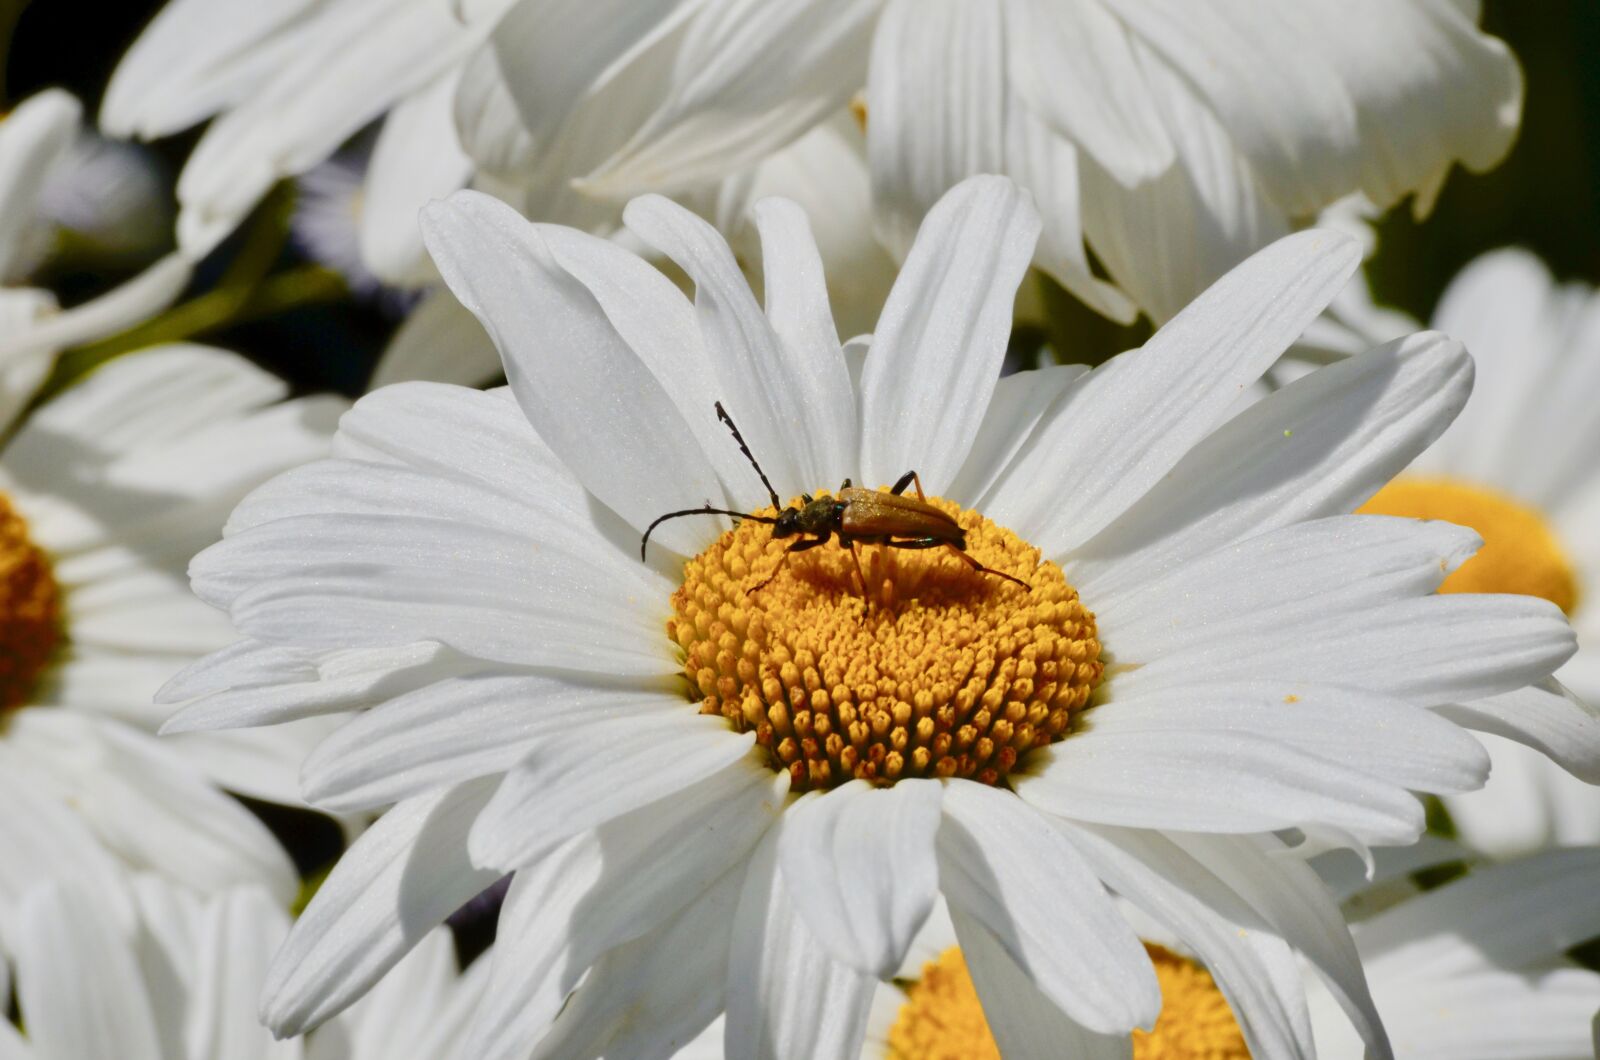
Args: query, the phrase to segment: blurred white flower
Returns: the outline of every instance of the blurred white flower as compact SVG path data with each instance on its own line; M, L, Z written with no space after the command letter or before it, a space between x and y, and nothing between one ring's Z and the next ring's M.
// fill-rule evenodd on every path
M259 881L287 902L299 885L294 869L265 826L220 788L297 806L296 765L320 730L318 724L250 734L248 739L156 739L152 693L183 665L234 640L232 628L185 590L187 558L217 537L228 510L253 487L277 472L324 454L341 403L328 399L284 400L284 384L231 354L195 347L169 347L113 360L8 428L0 458L0 751L0 848L0 942L12 939L18 902L29 885L43 879L72 878L88 886L111 886L120 866L157 872L203 890Z
M336 866L274 963L264 1013L285 1034L313 1026L363 994L425 930L501 874L515 870L469 1052L483 1057L617 1053L689 1040L725 1007L730 1056L847 1054L859 1041L876 979L890 974L942 893L985 1000L1023 1033L1066 1041L1150 1023L1160 1002L1148 956L1103 889L1143 907L1204 957L1267 1056L1309 1046L1293 950L1333 979L1376 1052L1384 1047L1336 906L1272 831L1293 828L1334 846L1413 842L1424 826L1416 791L1459 791L1481 784L1487 760L1474 740L1431 708L1540 681L1572 651L1560 611L1530 598L1431 594L1476 539L1454 526L1348 515L1441 432L1467 398L1472 365L1456 342L1423 333L1318 372L1230 418L1238 398L1341 288L1360 257L1352 241L1320 231L1285 238L1233 271L1143 346L1094 371L1060 366L998 380L1015 290L1031 261L1040 223L1026 195L1002 177L963 182L932 211L887 301L860 373L839 342L804 213L783 199L757 204L766 282L765 313L712 227L660 196L632 202L627 226L695 282L694 301L635 255L569 228L530 225L501 202L463 192L424 215L430 248L449 284L500 345L510 392L411 384L368 395L342 422L334 459L286 475L252 494L190 570L197 594L228 611L247 640L185 671L162 696L197 700L172 718L169 731L245 726L366 707L306 761L306 796L336 811L395 805ZM639 533L686 504L758 512L771 499L711 408L720 399L775 483L818 492L845 477L882 484L913 468L961 529L968 560L1030 582L1026 590L974 570L948 551L815 548L788 564L769 509L732 530L715 514L661 524L641 564Z
M103 196L111 187L101 187L103 214L73 213L72 189L98 184L108 168L95 156L74 151L80 136L81 105L66 92L51 89L28 98L0 120L0 421L8 421L29 399L62 349L114 334L155 314L179 295L189 279L190 265L179 253L166 255L133 279L88 302L62 311L50 291L23 285L47 249L50 223L84 223L92 228L117 227L110 221L122 210Z
M1307 0L1288 6L1268 0L1216 5L1167 0L810 0L768 5L741 0L480 0L462 4L467 19L495 27L488 45L469 60L456 104L462 142L482 170L524 190L514 201L529 217L591 227L583 217L647 191L678 193L729 177L800 136L866 85L866 120L879 233L897 254L905 253L925 211L957 181L977 173L1004 172L1035 192L1045 221L1035 261L1096 310L1125 321L1139 309L1164 322L1232 265L1324 207L1357 191L1382 208L1415 191L1415 211L1425 215L1455 160L1485 170L1506 154L1521 120L1521 71L1502 42L1477 31L1475 6L1420 0ZM1085 240L1109 273L1109 284L1091 272Z
M264 888L240 886L205 896L151 876L139 876L123 896L127 915L120 915L100 894L68 881L41 885L26 895L13 961L21 1029L0 1019L0 1052L10 1060L377 1060L464 1060L461 1031L476 999L482 964L460 975L449 933L441 929L424 938L387 981L309 1040L276 1041L256 1016L260 989L271 956L289 930L290 917Z
M1600 507L1600 410L1590 398L1600 386L1600 295L1581 283L1558 285L1538 258L1522 250L1498 250L1482 256L1466 267L1447 289L1434 315L1432 326L1466 343L1478 363L1480 384L1456 425L1367 506L1370 511L1452 521L1473 528L1485 539L1485 548L1444 583L1444 592L1516 592L1550 599L1567 611L1578 638L1579 652L1554 675L1572 694L1555 684L1470 708L1494 759L1491 779L1481 791L1445 797L1462 840L1497 857L1529 852L1551 844L1600 843L1600 765L1576 750L1600 731ZM1336 321L1318 322L1331 352L1346 352L1416 327L1409 318L1343 297Z
M1594 1055L1593 1021L1600 1010L1600 975L1567 959L1566 949L1600 936L1600 847L1545 852L1508 863L1477 869L1441 887L1409 897L1350 925L1373 997L1396 1053L1403 1060L1456 1060L1485 1056L1507 1060L1586 1060ZM1330 996L1313 988L1309 1007L1321 1056L1360 1057L1362 1047Z

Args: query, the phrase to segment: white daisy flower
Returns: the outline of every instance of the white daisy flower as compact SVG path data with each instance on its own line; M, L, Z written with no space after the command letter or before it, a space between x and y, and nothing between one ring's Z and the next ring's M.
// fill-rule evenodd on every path
M846 1056L858 1046L876 979L892 974L936 898L944 895L986 1003L1026 1035L1121 1035L1154 1021L1160 998L1149 958L1104 887L1147 907L1212 967L1262 1056L1310 1050L1294 950L1330 976L1377 1053L1384 1043L1335 905L1274 832L1290 829L1331 844L1409 843L1424 827L1417 792L1461 791L1481 784L1487 762L1478 743L1433 709L1541 681L1572 652L1572 635L1554 605L1520 596L1433 596L1437 583L1476 546L1471 533L1448 525L1348 515L1440 433L1468 396L1472 362L1440 334L1412 336L1312 375L1229 418L1238 398L1312 320L1358 265L1354 243L1320 231L1284 239L1232 272L1146 344L1094 371L1060 366L998 380L1014 292L1033 256L1038 214L1008 179L965 181L932 211L886 303L864 364L839 343L804 213L781 199L757 205L767 283L765 313L711 226L659 196L629 206L628 227L694 280L695 300L618 245L557 226L529 224L501 202L464 192L424 215L429 246L448 283L500 346L511 387L491 393L416 383L369 394L342 421L334 459L288 474L251 495L190 571L198 595L228 612L247 640L178 676L162 698L186 701L170 731L265 723L368 707L310 756L303 773L308 799L335 811L395 805L337 865L274 962L263 1013L278 1033L297 1034L357 999L421 934L504 872L514 872L469 1053L482 1057L652 1051L689 1040L725 1008L729 1055ZM815 547L792 557L770 496L715 413L720 400L771 482L824 497L804 517L872 539L875 507L908 504L934 549ZM891 483L944 499L894 503L873 490L827 495L840 480ZM701 505L756 514L730 529L720 516L658 517Z
M1434 890L1423 892L1351 925L1373 997L1398 1056L1410 1060L1455 1060L1485 1056L1507 1060L1583 1060L1594 1055L1593 1023L1600 1006L1600 975L1567 959L1565 950L1600 935L1600 847L1553 851L1478 870ZM1331 998L1315 987L1310 994L1310 1009L1320 1054L1334 1057L1361 1056L1361 1046Z
M1003 172L1034 191L1045 219L1035 262L1101 313L1127 321L1138 309L1163 322L1238 261L1340 198L1359 191L1384 208L1413 192L1418 215L1427 213L1454 161L1480 171L1496 164L1510 147L1521 117L1522 75L1505 44L1478 31L1476 5L1394 0L1233 3L1221 7L1170 0L817 0L779 4L614 0L561 6L563 19L543 0L483 0L462 5L469 16L497 22L489 47L468 66L457 107L463 143L482 169L533 190L518 203L531 218L569 223L574 200L620 203L643 191L673 193L728 176L792 140L866 86L867 124L879 233L902 256L927 209L956 182L976 173ZM1090 271L1086 241L1110 275L1107 283Z
M191 266L178 254L163 257L133 279L92 300L63 311L50 291L26 286L28 274L41 258L40 234L52 220L66 220L70 215L59 193L74 185L79 170L98 164L91 158L73 155L80 132L81 106L69 93L52 89L36 94L0 118L0 422L14 417L47 375L56 354L63 349L110 335L139 323L177 298L188 281Z
M1468 343L1484 381L1453 428L1367 505L1372 512L1440 519L1472 527L1487 542L1481 552L1444 582L1441 591L1523 593L1551 600L1568 613L1576 632L1580 651L1555 675L1560 683L1520 692L1513 699L1473 706L1495 765L1487 787L1444 800L1462 839L1474 847L1502 857L1555 844L1600 844L1600 768L1579 749L1600 730L1600 712L1573 709L1572 695L1590 705L1600 704L1600 523L1600 472L1593 459L1600 446L1600 415L1586 398L1600 382L1600 296L1583 284L1558 285L1538 258L1518 249L1486 253L1464 269L1444 293L1432 325ZM1409 318L1343 298L1337 320L1322 325L1324 335L1343 335L1328 347L1346 353L1363 341L1381 341L1416 326ZM1502 714L1520 723L1521 735L1503 731Z
M31 883L56 877L110 887L121 866L152 871L205 890L260 881L286 902L299 886L292 864L264 826L219 786L250 796L299 805L295 768L320 726L158 742L152 695L177 669L236 638L225 619L187 593L183 575L187 557L217 537L229 508L268 476L324 454L341 403L326 398L284 401L284 384L229 353L195 347L168 347L115 360L8 427L0 458L0 722L0 848L0 944L14 938L18 903Z
M428 279L415 217L420 204L464 185L473 171L452 129L452 101L463 62L481 36L466 29L441 0L339 0L262 5L250 0L171 0L139 38L113 74L99 117L102 127L115 136L157 137L172 134L215 116L178 180L180 248L198 258L229 234L277 180L309 171L368 123L384 118L365 185L361 245L367 265L388 284L408 285Z
M309 1039L275 1042L256 1017L257 1002L269 959L289 930L290 916L260 887L236 887L207 897L150 876L139 876L125 897L136 917L124 924L94 892L66 881L40 886L26 896L13 964L21 1027L0 1020L0 1054L21 1060L296 1060L304 1055L324 1060L387 1060L402 1056L419 1060L462 1060L463 1030L484 965L460 975L449 933L437 930L422 941L384 984Z

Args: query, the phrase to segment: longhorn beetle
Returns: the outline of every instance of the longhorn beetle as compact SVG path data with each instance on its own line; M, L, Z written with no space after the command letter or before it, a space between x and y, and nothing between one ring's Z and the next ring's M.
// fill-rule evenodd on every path
M654 519L641 538L641 557L643 561L650 535L660 523L680 517L702 514L720 514L771 525L774 539L813 534L790 545L772 574L747 592L754 593L768 585L784 568L790 555L826 545L835 534L841 544L849 547L863 585L867 585L856 544L877 544L890 548L917 550L946 547L978 573L992 575L1031 590L1025 581L983 565L966 553L966 533L950 515L927 502L916 471L906 471L888 493L856 487L846 478L836 497L817 499L803 493L803 507L784 506L721 401L715 403L716 415L726 426L767 489L777 516L772 517L738 512L709 506L670 512ZM917 499L902 495L908 484L915 484Z

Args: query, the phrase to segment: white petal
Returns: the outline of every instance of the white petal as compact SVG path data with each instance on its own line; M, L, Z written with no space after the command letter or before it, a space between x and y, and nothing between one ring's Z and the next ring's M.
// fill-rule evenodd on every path
M1095 1033L1070 1018L1038 986L1033 976L1022 969L982 921L958 909L951 909L961 949L996 1044L1005 1056L1069 1056L1086 1060L1127 1060L1132 1054L1132 1039L1128 1033Z
M500 873L472 868L466 856L466 835L471 822L493 792L493 782L478 781L399 804L383 816L348 849L302 914L268 970L261 1005L261 1019L280 1036L292 1036L320 1024L355 1001L451 912L495 881Z
M1110 361L1072 387L1056 401L1010 468L989 503L988 516L1020 532L1048 555L1060 554L1090 538L1141 498L1211 430L1245 387L1256 380L1342 287L1359 262L1359 248L1347 238L1317 229L1280 240L1231 271L1152 337L1143 348Z
M512 180L515 174L533 170L537 162L535 147L512 94L508 76L533 74L547 66L514 62L503 63L496 45L497 36L491 36L490 41L476 50L464 63L453 107L453 121L461 146L480 174ZM569 43L546 33L542 39ZM509 19L500 26L501 33L506 30ZM526 5L536 12L536 5Z
M1159 2L1113 0L1116 14L1195 84L1268 185L1273 198L1293 214L1306 215L1357 187L1385 207L1413 188L1433 189L1457 157L1477 171L1499 162L1514 138L1521 112L1522 80L1515 60L1502 42L1478 32L1472 22L1450 4L1372 3L1357 6L1324 1L1284 7L1264 1L1215 9L1166 0Z
M1600 783L1600 710L1580 700L1551 678L1535 685L1483 699L1439 707L1439 713L1463 726L1515 740L1543 753L1573 775L1591 784Z
M683 416L586 290L556 263L537 230L506 206L485 196L462 192L424 211L424 237L448 284L465 305L476 314L500 347L512 389L540 436L596 497L641 531L660 513L718 497L721 490ZM692 555L705 535L679 521L662 529L662 545Z
M736 865L684 911L658 930L608 952L591 970L533 1054L533 1060L579 1055L617 1057L673 1053L694 1039L721 1011L733 920L745 873Z
M1397 975L1416 980L1442 980L1488 968L1511 970L1539 966L1592 936L1600 919L1600 891L1593 884L1600 867L1600 850L1592 847L1546 852L1512 862L1480 869L1459 880L1405 902L1364 921L1360 930L1362 950L1372 976Z
M1100 0L1013 0L1005 5L1009 54L1015 58L1012 76L1029 105L1129 188L1156 177L1173 162L1174 149L1131 48L1127 30Z
M628 674L668 673L680 669L663 634L667 598L654 583L657 577L641 564L629 570L615 553L530 532L514 533L436 517L329 514L282 518L235 534L197 556L190 568L195 592L213 605L227 608L240 632L265 641L325 649L393 646L433 639L472 655L516 664L561 666Z
M1084 714L1081 725L1066 742L1084 747L1080 754L1113 754L1124 738L1140 734L1175 736L1188 733L1200 739L1223 733L1267 740L1355 770L1392 786L1427 792L1454 792L1482 786L1490 763L1478 742L1458 726L1407 703L1339 686L1288 682L1251 683L1232 681L1211 685L1197 683L1145 697L1123 695Z
M264 891L242 887L221 895L208 907L197 944L198 957L187 1038L191 1055L218 1057L266 1057L272 1049L271 1035L254 1014L267 964L289 928L288 916Z
M866 99L870 114L867 133L872 179L872 196L878 230L895 255L905 257L926 214L946 192L973 174L1003 172L1003 136L1006 130L1003 26L999 3L968 4L957 0L889 0L875 30Z
M1450 594L1400 600L1350 613L1334 613L1274 631L1243 631L1202 647L1166 654L1116 679L1123 694L1205 680L1235 680L1262 677L1348 685L1380 692L1426 706L1496 695L1546 678L1575 651L1575 638L1558 609L1546 601L1526 596L1483 594ZM1352 670L1352 660L1360 660L1359 673Z
M673 797L614 820L588 834L570 840L545 859L518 872L499 925L493 972L465 1052L471 1056L524 1056L528 1044L542 1034L591 964L612 947L647 935L708 891L719 877L744 860L781 811L788 787L788 777L744 760Z
M1220 730L1077 736L1033 752L1028 761L1029 775L1015 777L1014 788L1024 800L1045 811L1070 819L1106 824L1203 832L1247 832L1322 825L1375 842L1404 843L1414 841L1424 825L1421 804L1403 788L1381 785L1360 770L1255 734Z
M636 718L645 724L662 711L686 712L682 697L660 691L585 683L559 676L478 672L439 681L376 706L352 719L326 740L306 759L303 771L305 798L325 808L348 811L385 806L441 786L512 769L541 741L565 740L572 728Z
M814 798L802 801L788 812L779 846L779 866L809 928L836 960L885 980L893 976L903 961L912 940L934 905L939 887L934 838L939 827L942 783L931 780L904 780L888 788L876 788L857 780Z
M1566 772L1543 752L1500 737L1480 732L1477 736L1489 753L1492 765L1490 778L1482 789L1446 797L1443 802L1462 845L1499 861L1553 847L1600 844L1600 794L1595 787ZM1436 857L1435 863L1462 858L1458 851L1451 857Z
M360 244L362 259L379 279L391 285L412 286L429 281L433 275L423 244L418 219L419 211L428 202L462 188L472 175L472 163L461 150L452 122L458 76L453 71L401 101L390 111L374 144L361 199Z
M120 1058L157 1060L162 1056L149 1001L128 937L91 896L53 884L32 892L22 907L16 947L18 1001L31 1043L40 1057Z
M684 704L676 712L666 707L643 716L589 722L535 743L532 751L508 771L495 796L475 823L468 844L475 863L510 870L530 865L566 839L661 799L673 799L694 782L749 756L756 734L730 732L723 719L698 716Z
M1284 850L1281 840L1268 836L1206 836L1175 834L1169 837L1243 898L1295 949L1308 960L1356 1027L1374 1060L1393 1056L1367 985L1361 962L1336 902L1312 869Z
M1073 1020L1094 1031L1113 1034L1153 1025L1161 1006L1160 990L1145 950L1073 846L1043 818L1009 792L957 780L947 786L938 843L941 884L960 932L960 916L969 916L984 927L1037 988ZM1071 908L1062 915L1041 918L1030 913L1061 901L1064 895L1072 895Z
M482 326L447 288L431 291L406 318L389 341L373 371L368 389L414 380L430 380L479 387L501 375L502 369L499 353Z
M1114 646L1119 660L1148 662L1166 652L1218 641L1251 629L1280 629L1335 609L1354 610L1432 593L1449 573L1470 557L1482 542L1472 530L1444 522L1352 515L1318 519L1271 530L1158 573L1150 572L1126 590L1095 593L1096 626L1103 643Z
M1046 410L1066 388L1088 371L1087 365L1052 365L1036 370L1020 371L999 380L960 472L944 495L968 507L987 508L982 500L1001 478L1006 467L1030 436Z
M882 0L814 0L775 7L757 0L707 0L695 12L677 56L669 91L622 149L585 178L581 186L589 193L614 198L655 190L669 193L729 175L793 140L843 104L864 80L870 28Z
M1582 1060L1595 1054L1594 1016L1600 1005L1600 976L1587 969L1559 967L1530 976L1487 971L1438 983L1423 981L1404 991L1404 1006L1383 1005L1390 1036L1406 1060L1453 1060L1462 1056L1508 1057L1560 1057Z
M1311 373L1244 411L1197 445L1141 501L1072 555L1073 581L1089 600L1142 582L1201 554L1290 523L1350 512L1379 489L1440 433L1466 401L1472 385L1472 362L1459 344L1436 333L1423 333Z
M993 391L1009 334L1013 298L1031 257L1041 224L1027 194L1004 178L980 175L955 187L929 212L885 306L861 377L862 479L870 485L892 482L909 469L919 470L928 491L941 494L955 478L972 445Z
M63 157L78 132L82 106L67 92L52 88L22 101L0 124L0 201L6 205L0 220L0 279L14 281L22 264L33 227L38 221L38 200L48 184L57 161Z
M724 1055L764 1060L803 1056L840 1057L857 1055L862 1042L875 983L869 976L828 958L826 948L810 931L777 864L782 825L777 825L753 854L734 918L728 971Z
M824 374L828 362L808 365L812 350L786 348L756 301L729 247L712 226L679 205L658 196L646 196L631 202L623 214L630 229L681 267L695 284L695 310L721 399L782 496L828 484L851 469L841 466L836 437L842 427L834 405L842 392L843 370Z
M135 276L101 295L45 318L32 327L0 337L0 364L87 343L124 331L152 317L176 300L186 287L193 272L192 260L175 251L159 259Z
M1101 828L1061 823L1060 827L1108 885L1193 948L1226 996L1254 1056L1311 1057L1315 1055L1299 966L1291 950L1269 924L1242 898L1197 861L1159 833L1144 830Z

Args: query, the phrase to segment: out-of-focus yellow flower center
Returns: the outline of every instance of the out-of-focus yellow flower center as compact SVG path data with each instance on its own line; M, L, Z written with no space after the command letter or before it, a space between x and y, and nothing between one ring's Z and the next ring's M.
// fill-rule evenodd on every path
M1402 477L1390 483L1360 509L1362 513L1442 520L1472 528L1485 540L1481 550L1445 579L1439 592L1514 593L1546 598L1570 615L1578 602L1578 584L1573 567L1543 515L1498 491L1448 478Z
M960 949L952 947L924 966L921 977L907 988L907 996L888 1035L888 1054L896 1060L997 1060L1000 1056ZM1133 1031L1133 1060L1249 1060L1244 1038L1225 999L1208 972L1194 962L1153 944L1146 943L1162 991L1163 1007L1153 1032Z
M935 497L928 502L954 516L966 534L967 554L985 566L1022 579L1031 590L974 570L947 549L901 550L871 544L858 547L866 594L849 549L835 542L791 556L783 570L763 587L793 539L774 539L768 525L744 521L686 564L684 584L673 596L669 634L685 653L685 673L703 713L723 715L738 732L754 730L774 769L787 770L795 791L831 788L855 778L886 784L903 777L962 777L996 785L1024 753L1065 735L1073 713L1084 707L1103 672L1094 620L1060 570L1011 532Z
M26 522L0 493L0 712L22 706L63 638L59 590L46 555L30 539Z

